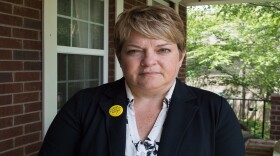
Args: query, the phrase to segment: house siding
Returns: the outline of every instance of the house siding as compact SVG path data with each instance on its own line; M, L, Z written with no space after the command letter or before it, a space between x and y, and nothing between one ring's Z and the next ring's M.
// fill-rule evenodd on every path
M40 147L43 137L42 130L42 72L42 49L43 45L42 38L42 0L2 0L0 3L0 155L11 156L36 156ZM115 72L115 51L113 41L113 35L115 20L115 0L109 0L109 55L108 59L109 63L108 80L110 82L115 80L114 74ZM124 9L128 9L137 5L145 5L147 0L124 0ZM178 76L181 80L185 80L185 69L183 65ZM180 5L180 14L185 21L185 8Z
M25 155L36 155L41 143L42 137L42 100L41 96L42 90L42 12L42 0L4 0L0 2L0 155L22 156Z

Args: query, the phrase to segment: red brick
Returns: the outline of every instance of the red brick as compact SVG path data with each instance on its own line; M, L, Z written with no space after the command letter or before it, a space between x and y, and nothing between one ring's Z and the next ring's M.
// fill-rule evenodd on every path
M0 12L7 13L12 13L12 5L7 3L0 2Z
M278 130L271 130L270 133L271 135L275 135L280 136L280 131Z
M42 92L40 92L39 95L39 100L42 101Z
M39 151L42 144L39 142L31 144L27 146L26 145L25 152L26 155L29 154L36 152L38 152Z
M0 95L0 106L3 105L12 104L12 95Z
M23 4L23 0L1 0L3 1L10 2L16 4Z
M276 115L276 116L280 115L280 110L271 110L271 115Z
M41 10L42 10L42 1L40 0L25 0L25 6L31 7L34 8Z
M7 117L9 118L4 118L0 119L0 129L8 127L11 127L13 124L13 118L11 117ZM1 149L1 145L0 147Z
M23 90L23 84L19 83L15 83L11 84L0 84L0 94L16 93L24 91Z
M280 95L272 95L271 97L271 101L275 100L279 100L280 102Z
M13 144L13 140L11 139L9 140L8 140L0 142L0 151L4 151L10 149L14 147Z
M276 130L278 126L275 126L271 125L270 128L272 130ZM280 127L279 126L279 128L280 128Z
M17 61L0 61L0 71L14 71L23 70L23 62Z
M15 50L13 54L14 60L38 60L40 59L39 54L39 52L29 51L27 51Z
M275 115L271 115L270 118L271 121L274 120L272 121L276 120L276 116Z
M13 115L22 114L23 112L23 106L21 105L18 105L14 106L10 106L0 107L0 117L12 116Z
M2 140L6 139L11 138L22 135L23 133L23 127L21 126L17 126L19 127L15 127L6 129L0 130L0 140Z
M41 72L42 68L42 62L25 62L24 65L24 70L40 70Z
M35 113L26 114L17 116L14 118L14 123L15 125L24 124L32 122L40 121L40 114L39 112L35 112Z
M24 91L41 91L42 89L42 82L41 81L39 82L30 82L24 83Z
M42 102L36 102L34 103L29 103L24 105L25 111L26 113L31 112L38 111L42 110Z
M0 36L11 37L11 28L9 27L0 26ZM1 6L1 3L0 5ZM0 9L1 11L1 8Z
M25 17L39 19L40 17L40 12L37 10L29 8L18 6L14 6L14 14L17 15Z
M19 38L30 39L38 39L38 31L29 30L25 29L21 29L15 28L13 30L13 37Z
M2 14L0 12L0 23L3 24L15 26L22 26L23 24L23 20L22 18L10 15Z
M24 28L29 28L33 29L42 30L42 22L37 20L29 19L25 18L23 24Z
M28 40L24 40L23 43L23 48L26 49L38 50L42 50L42 42L40 41L34 41Z
M1 156L24 156L24 148L22 147L15 149L1 153Z
M12 58L12 51L10 50L4 50L0 49L0 60L11 60Z
M0 73L0 83L8 82L12 82L13 80L13 74L11 73Z
M29 156L38 156L39 151L36 152L28 155Z
M18 72L16 73L15 74L14 81L35 81L40 80L41 74L40 72Z
M18 39L2 38L0 38L0 47L3 48L7 48L20 49L24 46L22 46L22 41Z
M14 100L13 98L14 104L19 103L31 102L35 101L34 102L39 100L39 93L37 92L31 92L33 93L29 93L15 94L14 96Z
M34 133L32 134L26 135L18 137L15 139L15 146L19 146L27 144L34 142L38 142L40 138L40 133Z
M280 100L278 99L272 99L271 102L272 107L274 105L275 106L279 106L280 104Z
M25 134L32 133L37 131L41 131L42 129L42 122L36 122L38 123L34 123L25 125L24 130Z

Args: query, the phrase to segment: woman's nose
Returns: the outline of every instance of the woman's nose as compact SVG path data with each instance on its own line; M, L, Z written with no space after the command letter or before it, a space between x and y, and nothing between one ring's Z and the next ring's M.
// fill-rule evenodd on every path
M143 57L141 61L141 65L144 66L151 66L156 64L156 62L157 58L155 52L150 50L145 52Z

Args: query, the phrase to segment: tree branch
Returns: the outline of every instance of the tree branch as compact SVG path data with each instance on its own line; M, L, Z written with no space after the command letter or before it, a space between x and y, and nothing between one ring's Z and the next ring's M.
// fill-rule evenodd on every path
M274 5L268 5L258 4L252 3L248 3L248 4L256 6L261 6L266 7L273 8L279 11L280 11L280 8Z

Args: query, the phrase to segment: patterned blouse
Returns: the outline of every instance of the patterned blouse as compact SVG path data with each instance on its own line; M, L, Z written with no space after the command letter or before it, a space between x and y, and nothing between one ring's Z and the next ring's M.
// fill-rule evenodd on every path
M134 98L128 85L126 83L126 89L128 101L127 112L126 136L126 144L125 155L128 156L157 156L161 134L163 127L163 126L171 100L172 93L173 93L176 82L175 80L164 99L162 109L158 116L154 125L148 136L144 142L142 142L138 132L135 115L134 106Z

